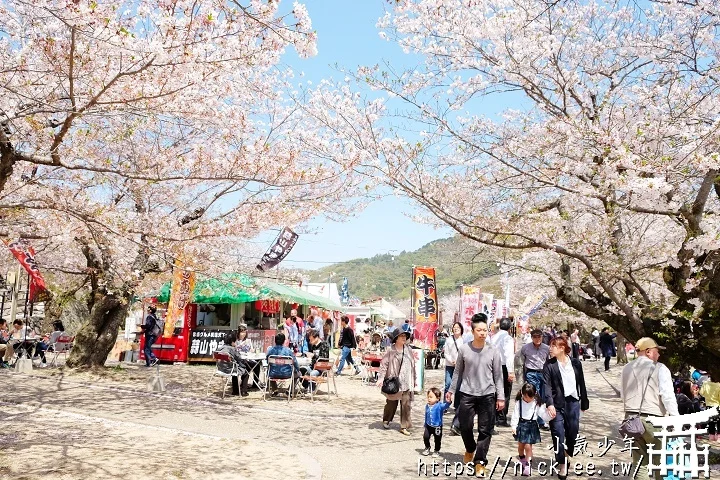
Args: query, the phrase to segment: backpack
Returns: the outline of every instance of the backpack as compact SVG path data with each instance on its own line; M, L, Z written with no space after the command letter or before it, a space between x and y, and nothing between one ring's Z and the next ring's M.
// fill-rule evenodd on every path
M150 331L149 333L154 336L159 337L164 331L164 322L161 321L157 316L153 315L152 316L152 317L154 321L154 325Z

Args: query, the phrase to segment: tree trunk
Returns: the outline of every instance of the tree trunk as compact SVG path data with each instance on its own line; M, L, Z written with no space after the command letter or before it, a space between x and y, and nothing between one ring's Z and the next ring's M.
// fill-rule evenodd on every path
M83 367L102 367L115 344L119 330L127 315L129 307L130 294L126 292L119 297L115 295L96 293L91 311L88 320L76 334L74 344L67 362L68 366L72 368Z
M617 342L617 365L624 365L628 363L627 353L626 350L626 346L627 342L625 337L618 333L617 338L616 336Z
M60 296L56 295L44 303L44 317L42 321L42 331L45 332L52 331L52 324L61 317L64 309L64 304L63 300Z

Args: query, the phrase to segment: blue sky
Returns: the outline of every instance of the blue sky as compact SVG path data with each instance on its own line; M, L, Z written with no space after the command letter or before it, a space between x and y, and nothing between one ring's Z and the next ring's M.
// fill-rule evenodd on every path
M433 240L452 236L450 229L438 229L414 222L404 214L416 212L406 201L392 197L387 197L342 222L317 219L304 226L310 233L301 234L297 244L282 265L286 267L313 269L332 263L379 254L414 250ZM288 51L285 62L294 69L304 73L302 80L309 80L315 83L324 78L341 78L334 65L353 69L360 65L372 65L384 59L390 61L395 65L408 65L412 59L404 54L394 43L380 39L375 24L384 13L387 2L383 0L305 0L314 28L318 33L318 55L310 59L299 59L293 50ZM266 240L269 245L278 232L268 232L261 240ZM288 8L291 2L283 2L282 9Z

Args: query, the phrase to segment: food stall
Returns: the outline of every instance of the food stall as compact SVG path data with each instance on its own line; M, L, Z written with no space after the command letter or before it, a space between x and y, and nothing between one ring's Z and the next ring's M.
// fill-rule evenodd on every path
M176 322L171 337L159 338L151 348L160 361L185 362L213 362L212 353L221 345L226 334L237 329L243 323L248 326L248 337L253 341L253 351L257 353L264 352L273 344L277 328L294 308L306 319L312 309L338 311L341 306L327 298L320 297L294 287L278 283L261 284L251 276L243 274L229 274L219 278L206 279L196 282L190 302ZM171 284L163 285L159 295L146 301L161 306L169 301ZM140 358L144 360L144 336L141 335Z

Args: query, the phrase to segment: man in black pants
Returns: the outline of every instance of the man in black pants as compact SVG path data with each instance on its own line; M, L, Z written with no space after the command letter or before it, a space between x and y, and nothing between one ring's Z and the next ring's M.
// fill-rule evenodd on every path
M462 393L458 414L462 439L465 446L464 463L474 462L476 476L484 476L487 463L487 455L495 422L495 410L500 411L504 408L505 402L501 355L499 350L486 342L488 330L486 314L474 314L472 321L473 341L460 347L451 385L446 396L447 402L452 402L454 394ZM473 435L473 419L476 414L478 418L478 435L476 440ZM463 381L458 393L458 381Z
M160 335L162 334L160 323L156 315L156 307L151 304L148 308L148 314L146 317L145 322L141 327L145 335L145 344L143 352L145 356L146 366L149 367L156 365L159 360L152 351L152 346Z

